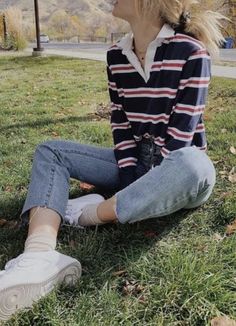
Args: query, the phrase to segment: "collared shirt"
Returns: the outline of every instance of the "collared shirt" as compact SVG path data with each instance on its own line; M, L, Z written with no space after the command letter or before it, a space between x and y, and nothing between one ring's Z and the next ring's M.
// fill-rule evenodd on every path
M119 47L122 48L122 54L126 55L129 61L143 78L147 83L148 78L149 80L151 68L157 48L161 46L163 41L167 38L174 36L175 32L168 24L164 24L162 28L154 40L148 46L145 58L145 65L143 70L143 68L140 63L140 62L137 57L133 50L133 42L134 38L132 33L127 34L118 44Z
M107 55L107 65L108 81L111 104L111 124L115 148L114 151L120 171L121 182L125 186L134 181L138 159L138 142L145 138L152 138L155 144L160 147L160 154L158 160L158 164L162 163L163 158L167 158L171 152L187 146L195 146L202 150L206 150L206 139L203 118L211 72L211 60L203 44L191 36L181 33L175 33L170 26L164 25L154 41L148 45L144 70L133 50L133 37L131 33L109 49Z

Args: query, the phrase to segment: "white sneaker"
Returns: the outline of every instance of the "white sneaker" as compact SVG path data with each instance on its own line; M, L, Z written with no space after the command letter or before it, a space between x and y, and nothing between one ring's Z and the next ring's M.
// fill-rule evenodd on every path
M90 204L94 204L99 203L104 201L106 199L102 196L97 194L90 194L88 195L82 196L78 198L74 199L68 200L68 203L65 216L63 219L65 223L65 224L69 224L75 226L83 228L79 224L79 217L81 216L83 208L88 205Z
M54 251L42 252L32 252L24 253L14 259L9 261L5 266L5 270L0 272L0 320L7 320L18 310L23 308L32 306L33 303L53 290L55 286L62 283L73 284L81 277L81 263L75 259L57 252L53 250Z

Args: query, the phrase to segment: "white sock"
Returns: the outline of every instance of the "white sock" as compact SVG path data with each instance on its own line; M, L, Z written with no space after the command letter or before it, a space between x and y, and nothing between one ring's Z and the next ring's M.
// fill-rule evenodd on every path
M25 248L24 252L33 252L48 251L55 250L56 246L56 237L51 235L48 233L35 233L37 234L33 234L28 237L25 243Z
M78 220L79 225L84 226L92 226L96 225L105 224L105 222L101 221L98 216L97 213L97 209L100 203L95 203L97 204L90 204L86 206L82 209L82 213L80 217L79 218L79 222Z

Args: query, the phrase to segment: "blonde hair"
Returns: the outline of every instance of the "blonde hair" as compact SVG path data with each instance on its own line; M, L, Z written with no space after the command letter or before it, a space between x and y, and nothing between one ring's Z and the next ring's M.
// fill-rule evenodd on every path
M167 23L175 29L180 29L186 33L191 35L203 43L211 55L214 56L218 55L220 45L225 41L221 31L221 19L228 19L219 13L208 10L204 10L198 0L136 0L137 12L143 17L150 17L155 20L160 21L160 17L162 23Z

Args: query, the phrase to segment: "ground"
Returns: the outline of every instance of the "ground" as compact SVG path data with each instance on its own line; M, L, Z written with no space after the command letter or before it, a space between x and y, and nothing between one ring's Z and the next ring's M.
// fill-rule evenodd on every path
M62 228L59 235L58 250L74 257L81 261L83 268L83 276L74 289L59 288L28 311L24 311L13 317L7 325L131 325L208 325L213 318L224 314L236 320L236 258L235 254L236 234L225 235L227 226L236 219L236 194L235 177L236 157L235 153L236 141L236 80L213 78L205 117L209 147L208 154L214 162L217 172L217 183L213 194L207 203L198 209L179 212L170 216L146 221L132 225L110 225L83 230L66 227ZM106 77L106 69L104 63L74 59L58 58L5 57L0 57L0 96L1 104L0 127L0 239L1 248L0 257L0 270L8 260L22 252L26 232L26 228L18 228L15 222L18 218L26 195L34 150L37 144L49 139L66 139L99 146L112 146L112 138L108 119L95 114L108 104ZM99 189L82 189L78 181L72 180L71 197L91 192L99 192Z

